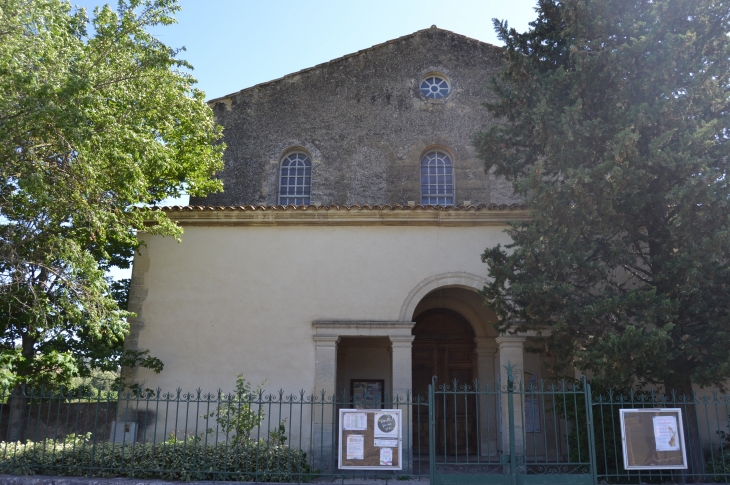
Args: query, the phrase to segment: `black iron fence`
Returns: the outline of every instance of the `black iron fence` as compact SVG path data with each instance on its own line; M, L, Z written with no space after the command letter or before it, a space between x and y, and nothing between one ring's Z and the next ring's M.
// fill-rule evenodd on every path
M594 432L596 437L596 467L598 480L610 483L707 483L711 482L726 483L730 482L730 396L717 392L697 393L682 395L672 392L665 394L652 391L627 391L608 391L593 395L591 408ZM663 409L667 408L680 409L683 418L687 468L680 470L625 470L624 465L620 416L620 409Z
M413 478L430 477L433 483L529 483L532 476L546 483L627 483L730 482L730 397L717 393L687 396L636 391L593 393L587 381L532 382L525 384L509 380L502 386L467 384L432 385L426 397L385 397L377 402L356 400L346 395L268 393L248 387L242 381L232 393L101 392L91 393L24 389L20 392L0 391L0 473L123 477L192 480L304 482L349 477ZM403 469L398 471L344 471L338 469L338 410L351 407L395 409L402 410ZM667 471L625 470L623 462L620 409L680 408L684 417L688 469Z
M377 403L341 396L278 393L272 394L242 387L231 393L140 392L87 393L22 389L20 393L7 391L0 394L0 473L151 478L182 480L215 480L297 482L338 477L345 475L389 478L428 476L428 445L410 432L411 423L417 427L428 420L428 403L423 399L387 395ZM337 418L339 409L351 407L401 409L403 418L403 470L397 472L339 471L337 465Z
M507 383L503 386L452 383L430 386L429 399L434 418L431 425L431 484L437 485L454 483L454 474L462 475L461 483L491 483L495 484L550 483L593 484L596 480L592 454L594 442L588 417L585 413L590 397L590 386L584 381L577 382L565 380L554 382L535 381L526 385L513 379L511 366L507 366Z

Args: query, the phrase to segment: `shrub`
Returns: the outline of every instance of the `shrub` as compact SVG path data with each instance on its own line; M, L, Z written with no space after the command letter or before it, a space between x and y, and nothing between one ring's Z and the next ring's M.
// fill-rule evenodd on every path
M713 475L712 480L716 482L727 482L727 476L730 475L730 432L720 430L715 433L717 433L721 441L720 445L715 452L710 454L707 459L706 470ZM730 416L727 417L730 421Z
M202 444L198 441L151 444L123 444L103 442L93 446L87 443L88 436L75 436L63 441L47 440L43 442L11 443L0 443L0 473L23 474L41 474L63 476L79 476L92 474L99 477L120 477L174 480L198 480L278 482L307 481L310 469L303 451L280 445L270 445L264 442L251 442L241 445L231 446L224 443Z

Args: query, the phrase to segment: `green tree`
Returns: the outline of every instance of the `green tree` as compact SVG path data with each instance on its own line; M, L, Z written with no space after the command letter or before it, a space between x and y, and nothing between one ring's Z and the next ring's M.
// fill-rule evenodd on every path
M728 145L730 113L730 2L714 0L539 0L536 19L527 33L518 33L504 22L495 22L496 31L505 43L506 68L493 84L498 99L487 108L505 121L474 139L487 169L507 177L530 208L531 221L511 226L512 245L487 249L483 255L493 281L485 287L484 295L499 317L499 330L510 327L541 332L548 348L564 364L592 371L614 385L630 383L634 379L665 384L666 389L691 394L691 383L721 385L730 375L730 297L730 199Z
M111 265L126 267L139 245L135 231L179 237L181 229L162 212L148 206L184 191L197 196L221 189L221 183L211 176L223 166L219 130L200 90L194 89L195 79L185 70L191 66L177 58L178 51L166 46L149 33L149 27L172 24L178 7L175 0L121 0L116 12L107 6L95 10L92 19L62 0L0 0L0 321L2 336L0 343L3 378L17 386L23 383L69 384L72 377L87 375L92 368L110 369L126 362L159 367L160 362L145 355L125 353L121 350L130 314L118 307L104 274Z
M253 389L250 382L244 379L243 374L238 374L236 381L236 391L228 395L222 394L216 410L200 416L204 418L214 417L223 432L227 434L232 434L231 439L234 446L244 445L250 442L253 430L260 426L264 419L265 415L262 403L263 399L261 390L264 383Z

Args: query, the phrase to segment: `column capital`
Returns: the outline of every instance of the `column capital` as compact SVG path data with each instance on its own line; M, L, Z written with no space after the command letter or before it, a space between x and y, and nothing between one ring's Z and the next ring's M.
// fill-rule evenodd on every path
M404 335L400 336L392 335L389 338L393 347L408 347L410 348L415 337L411 335Z
M499 349L508 348L523 348L526 340L526 336L520 335L503 334L498 337L495 340L499 347Z
M313 338L316 347L336 347L340 339L340 335L314 335Z
M475 337L474 340L475 346L476 344L475 352L480 353L488 353L492 354L496 352L498 348L498 344L495 338L485 337Z

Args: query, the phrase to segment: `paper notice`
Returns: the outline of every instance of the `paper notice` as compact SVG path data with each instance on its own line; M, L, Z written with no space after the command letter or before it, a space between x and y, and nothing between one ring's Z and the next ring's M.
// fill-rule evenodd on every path
M367 430L367 413L344 413L343 416L344 423L343 424L343 430Z
M389 447L393 448L398 446L398 440L394 439L375 439L374 442L374 446L377 447Z
M374 438L399 438L398 415L394 413L385 413L375 413L374 419L375 421Z
M680 447L677 420L676 416L654 416L653 419L654 432L657 451L676 451L680 450Z
M393 456L393 450L390 448L380 448L380 466L392 466Z
M348 435L347 440L346 451L346 455L348 460L360 460L364 459L364 435Z

